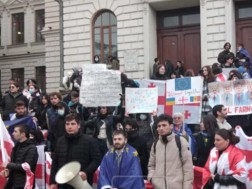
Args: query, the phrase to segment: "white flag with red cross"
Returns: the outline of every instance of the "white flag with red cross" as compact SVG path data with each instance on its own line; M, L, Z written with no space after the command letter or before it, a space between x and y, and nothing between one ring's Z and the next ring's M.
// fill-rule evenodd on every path
M191 78L187 78L183 80L185 78L173 79L164 81L156 80L149 80L145 79L141 80L136 80L139 84L139 88L149 88L158 87L158 109L157 113L160 114L165 113L169 115L173 115L173 113L180 112L184 114L185 119L185 123L194 123L196 124L200 123L201 115L201 110L202 88L203 85L201 77L193 77Z
M249 137L245 134L240 126L236 126L235 128L236 132L236 136L239 136L240 138L240 142L237 144L236 145L244 154L246 157L247 166L248 172L247 183L247 189L252 189L252 137Z
M44 189L45 187L45 155L44 148L45 150L45 145L39 145L37 146L38 156L39 154L38 159L36 167L35 178L36 187L40 189Z
M49 189L50 187L50 177L51 171L52 159L49 153L47 152L45 153L46 157L46 163L45 161L46 167L46 189Z

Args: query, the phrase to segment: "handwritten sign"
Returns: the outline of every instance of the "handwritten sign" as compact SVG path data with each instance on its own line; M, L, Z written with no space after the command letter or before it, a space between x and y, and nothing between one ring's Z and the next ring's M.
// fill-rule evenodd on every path
M82 80L80 92L80 103L84 106L88 107L107 106L117 106L120 102L120 98L119 94L123 93L122 92L121 85L121 74L119 71L109 70L98 70L90 69L88 72L87 70L83 72Z
M138 52L135 50L128 50L124 52L124 57L125 71L137 71L138 69Z
M82 66L82 70L83 72L92 71L101 70L99 71L103 70L107 70L106 65L107 64L83 64Z
M157 111L158 99L158 88L126 88L126 97L125 101L126 105L126 112L129 113L150 113L154 111Z

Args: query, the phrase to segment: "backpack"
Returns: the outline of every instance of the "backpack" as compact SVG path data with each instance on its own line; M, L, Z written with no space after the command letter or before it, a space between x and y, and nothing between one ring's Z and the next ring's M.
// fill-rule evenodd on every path
M179 135L175 135L175 141L179 151L179 155L180 159L182 159L182 155L181 150L182 146L181 148L181 143L180 136ZM156 147L158 140L159 139L155 140L154 145L154 153L156 153Z

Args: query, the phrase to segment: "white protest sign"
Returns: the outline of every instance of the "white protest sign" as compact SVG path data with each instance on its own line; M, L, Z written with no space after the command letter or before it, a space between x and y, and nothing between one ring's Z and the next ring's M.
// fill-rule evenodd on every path
M87 70L83 72L82 80L80 92L80 103L84 106L88 107L107 106L117 106L120 102L120 94L122 93L121 86L121 74L119 71L109 70L95 70L90 69L88 72Z
M126 111L128 113L150 113L154 111L157 111L158 99L158 88L156 87L154 88L126 88L126 95L125 99Z
M83 64L82 69L83 72L92 71L101 70L99 71L103 70L107 70L107 68L106 64Z

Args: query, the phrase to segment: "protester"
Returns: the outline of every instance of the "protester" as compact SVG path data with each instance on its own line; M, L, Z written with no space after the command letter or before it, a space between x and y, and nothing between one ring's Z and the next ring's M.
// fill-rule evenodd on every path
M158 58L155 58L154 61L153 68L153 72L152 77L154 77L154 76L157 72L158 71L158 67L160 63Z
M227 41L224 45L224 50L221 52L219 54L217 59L218 61L221 65L223 68L223 66L226 62L228 54L229 56L230 54L233 58L235 57L234 52L233 54L230 50L231 48L231 44L228 42Z
M22 101L17 101L15 105L15 113L13 114L12 115L10 119L11 121L17 119L23 118L27 116L28 114L27 109L24 102Z
M214 106L212 111L217 121L217 123L219 127L219 129L227 129L227 130L232 128L230 124L228 123L226 119L227 117L227 109L228 108L224 107L224 105L218 105Z
M82 180L87 180L90 185L92 186L93 174L99 165L101 160L101 156L95 140L89 136L85 135L80 132L80 120L76 114L70 114L65 117L66 122L65 124L66 134L58 139L56 146L55 151L52 157L53 160L52 163L50 179L50 189L57 189L57 185L55 179L56 174L59 169L67 163L74 161L78 161L81 165L81 169L79 174ZM62 184L64 185L59 185L59 189L73 189L73 187L67 184Z
M166 73L166 69L164 65L160 64L162 65L159 65L157 71L153 76L151 79L156 80L167 80L168 78Z
M148 167L148 180L152 183L155 188L166 189L191 189L193 180L193 171L192 156L189 150L188 143L184 137L179 137L179 142L175 141L177 140L175 134L172 132L171 127L173 120L169 115L161 114L156 120L159 137L158 141L154 143L151 150L149 162Z
M26 82L26 86L23 90L22 92L24 96L28 99L30 99L31 93L30 95L29 88L31 86L37 85L37 83L35 79L28 79Z
M42 93L40 97L41 98L40 101L40 113L38 117L37 116L38 120L38 125L39 125L41 129L48 129L48 127L46 119L46 113L49 108L51 108L51 105L49 95L45 93Z
M102 156L106 154L107 151L113 143L112 140L112 134L115 129L116 131L116 124L124 119L124 112L121 112L119 116L117 116L111 115L110 108L108 107L98 107L98 115L85 123L84 133L92 135L98 142L99 148L101 152Z
M29 100L28 107L28 111L31 116L35 116L38 117L40 112L40 91L37 85L35 84L33 85L32 85L28 87L30 95Z
M134 148L127 144L127 134L122 130L118 130L113 132L113 148L109 150L103 159L100 168L98 183L98 189L112 188L129 189L144 189L144 182L143 178L140 164L137 151Z
M235 146L239 141L239 137L235 136L232 130L220 129L215 135L215 148L211 149L210 155L207 162L205 166L205 170L203 173L203 183L204 189L211 188L225 189L229 188L236 189L247 189L245 184L247 180L247 175L248 175L245 157L242 151Z
M29 131L28 126L24 125L18 125L14 127L13 137L17 142L15 145L12 151L11 157L11 161L10 163L4 162L0 166L5 169L0 173L5 177L9 179L8 180L4 188L5 189L16 189L33 188L32 185L34 185L34 176L30 176L35 174L36 165L38 158L38 153L36 147L33 143L33 142L28 139L29 137Z
M168 59L164 61L166 62L164 63L165 67L166 78L168 78L171 73L174 72L174 67L173 63L169 60Z
M210 66L204 66L202 69L202 76L204 80L203 81L202 101L202 112L203 116L209 114L211 112L212 108L209 104L208 99L209 95L208 84L215 81L215 78L212 72L212 70Z
M54 128L58 128L58 120L60 116L63 116L70 112L69 111L68 107L65 103L60 100L62 100L62 97L60 93L56 92L52 92L49 96L50 98L50 102L52 106L47 111L46 116L48 128L48 139L47 143L48 151L53 152L54 150L54 145L56 141L54 139L54 135L53 131L59 132ZM65 107L60 110L59 112L57 104L59 103L61 102L61 105Z
M175 71L177 77L180 78L178 77L183 77L185 73L185 70L183 65L184 63L182 61L178 60L176 64L177 64L177 65L174 71Z
M227 79L226 75L224 74L223 73L221 66L219 63L214 63L212 66L212 71L216 78L217 83L218 82L221 81L226 81Z
M196 144L196 153L194 157L193 156L194 164L194 165L202 167L204 167L210 153L210 151L214 146L214 139L215 133L218 129L218 125L216 119L213 115L206 115L200 125L201 127L201 131L195 136Z
M5 121L10 120L10 118L11 114L15 113L15 103L18 101L24 101L26 108L28 104L28 99L20 92L19 91L19 85L16 83L13 84L11 84L9 88L10 88L10 92L5 95L0 103L0 107L1 106L3 110L2 115L2 119Z
M149 154L147 146L147 142L144 137L139 135L139 125L138 125L136 120L127 118L129 119L125 119L124 124L124 130L126 131L128 138L128 144L137 150L139 157L141 165L143 176L147 177L148 173L148 169L147 169L149 157Z

